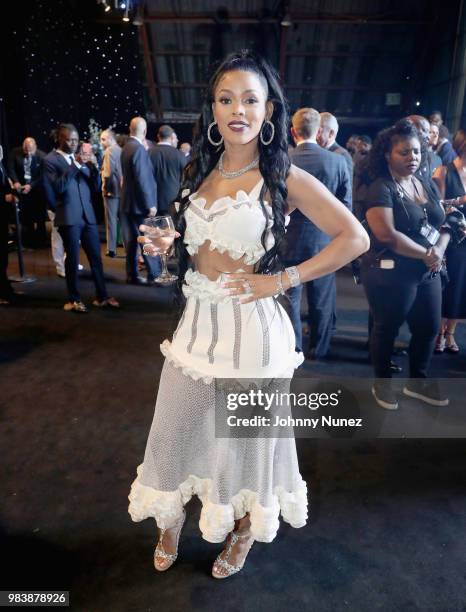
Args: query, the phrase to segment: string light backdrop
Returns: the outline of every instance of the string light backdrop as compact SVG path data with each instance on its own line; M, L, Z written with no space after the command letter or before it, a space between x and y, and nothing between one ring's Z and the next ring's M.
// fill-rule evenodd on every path
M5 111L11 144L17 144L27 135L33 136L47 149L49 132L61 121L72 122L78 127L81 137L89 138L89 123L92 118L102 129L113 124L118 131L126 131L131 116L145 113L142 66L137 27L126 21L109 25L96 22L102 11L94 0L57 0L50 2L38 0L34 2L19 3L20 7L16 9L22 18L13 20L10 32L11 46L14 51L14 66L8 70L9 87L5 96Z

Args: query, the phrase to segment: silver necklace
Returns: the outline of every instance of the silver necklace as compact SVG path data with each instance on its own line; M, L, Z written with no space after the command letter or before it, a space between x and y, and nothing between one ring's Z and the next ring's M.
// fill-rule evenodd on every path
M223 151L220 157L218 164L218 169L220 173L224 178L231 179L238 177L242 175L259 164L259 156L246 166L236 171L227 171L224 169L223 162L225 151Z

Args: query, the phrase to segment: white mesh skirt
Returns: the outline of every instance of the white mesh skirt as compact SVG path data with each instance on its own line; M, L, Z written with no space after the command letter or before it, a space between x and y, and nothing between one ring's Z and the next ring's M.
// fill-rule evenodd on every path
M188 291L188 305L173 340L182 338L196 356L195 373L189 362L180 362L181 348L177 352L176 360L171 353L169 342L160 382L154 416L147 443L143 464L138 467L137 477L131 486L129 512L134 522L153 517L161 529L176 525L184 505L196 494L201 501L202 507L199 525L204 540L215 543L222 542L234 527L234 522L249 513L254 540L269 542L273 541L279 526L279 515L293 527L304 527L307 517L307 487L299 472L294 438L216 438L215 433L215 410L221 393L212 377L212 353L223 364L227 363L226 351L234 350L235 330L222 324L222 309L231 310L231 300L218 300L219 284L204 277L202 291ZM290 321L285 314L268 319L266 302L259 310L256 323L263 337L264 324L269 332L265 338L283 338L283 342L269 343L270 352L278 351L277 369L294 360L294 337L289 338ZM199 351L195 352L192 340L193 320L196 324L195 337L211 335L213 330L224 354L206 351L204 371L199 354L202 347L211 347L207 337L198 343ZM264 364L264 347L254 344L248 350L257 353L258 364ZM211 325L211 305L199 302L216 303L217 326ZM242 315L256 311L255 303L241 305ZM235 362L231 359L230 376L240 378L237 371L233 372ZM265 366L267 376L280 376L281 372L273 372ZM207 306L208 320L202 318L202 306ZM282 326L286 334L272 328ZM192 311L195 318L191 320L186 314ZM200 273L194 273L198 284ZM229 336L233 336L233 346L229 342ZM254 314L247 319L255 321Z

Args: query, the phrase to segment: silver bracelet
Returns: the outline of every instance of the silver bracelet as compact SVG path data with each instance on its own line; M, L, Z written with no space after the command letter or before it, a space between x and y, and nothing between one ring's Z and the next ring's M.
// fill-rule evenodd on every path
M292 267L285 268L285 272L286 272L290 282L290 286L293 287L299 286L301 283L299 272L296 266L290 266Z
M279 272L275 274L276 280L277 278L277 286L278 292L280 295L284 295L285 293L281 277L282 272Z

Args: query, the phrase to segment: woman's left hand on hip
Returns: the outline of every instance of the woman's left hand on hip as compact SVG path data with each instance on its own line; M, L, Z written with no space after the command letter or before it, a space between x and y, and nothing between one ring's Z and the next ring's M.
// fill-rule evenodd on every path
M228 294L235 297L248 296L244 299L240 299L240 303L245 304L260 299L277 295L279 293L278 280L275 275L269 275L239 272L237 273L223 273L228 276L228 280L222 282L221 286L229 290Z

